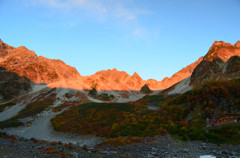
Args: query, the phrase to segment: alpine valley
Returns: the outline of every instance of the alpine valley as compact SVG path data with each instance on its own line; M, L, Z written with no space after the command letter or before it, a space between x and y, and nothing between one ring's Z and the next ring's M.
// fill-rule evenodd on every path
M8 157L132 157L198 157L202 155L212 155L222 157L239 157L240 151L240 40L233 44L220 41L215 41L205 56L201 57L191 64L183 68L170 77L159 81L153 79L143 80L136 72L132 75L116 69L99 71L89 76L83 76L73 67L66 64L62 61L38 56L32 51L23 46L16 48L9 45L0 40L0 135L0 139L5 145L0 144L0 156L4 156L4 151L11 153Z

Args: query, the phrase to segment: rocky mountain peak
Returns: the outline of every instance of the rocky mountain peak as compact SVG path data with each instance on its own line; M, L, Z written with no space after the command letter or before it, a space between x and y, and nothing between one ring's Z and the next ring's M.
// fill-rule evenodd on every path
M236 42L235 47L240 48L240 40Z
M35 52L28 49L24 46L22 46L15 48L6 44L2 42L2 44L0 44L0 57L2 57L2 60L0 62L0 66L5 69L9 71L13 72L20 76L24 76L36 83L44 83L49 84L55 82L62 81L66 81L79 79L80 75L75 68L72 67L59 60L47 59L49 58L42 57L38 57L35 53Z
M219 46L219 45L224 45L227 44L227 43L225 43L224 41L214 41L213 45L212 46ZM229 44L229 43L228 43Z
M233 56L239 56L240 54L240 44L239 40L236 44L232 45L231 43L226 43L222 41L215 41L211 47L210 48L207 54L205 55L204 60L207 61L212 61L218 58L224 62L225 62L231 58Z
M0 39L0 58L2 58L8 55L9 53L7 49L11 49L11 47L10 46L6 44Z
M133 72L135 73L131 76L134 78L136 78L143 79L137 74L139 73Z

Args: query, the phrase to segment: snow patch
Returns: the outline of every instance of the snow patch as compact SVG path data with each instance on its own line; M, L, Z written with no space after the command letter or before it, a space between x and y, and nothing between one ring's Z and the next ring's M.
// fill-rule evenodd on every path
M66 98L65 99L65 94L69 93L72 91L69 89L61 88L57 88L56 91L57 95L56 96L57 99L65 100Z
M172 91L168 93L168 95L179 94L185 93L186 92L192 90L192 86L188 85L190 84L190 78L191 77L187 78L181 81L175 86L174 90L172 90Z
M6 109L4 109L4 111L0 113L0 121L4 121L9 119L18 114L21 110L25 108L26 104L23 104L19 103L21 104L17 104L15 105L10 107L6 107Z
M121 97L115 102L122 103L124 103L132 101L135 101L140 99L146 95L138 92L130 91L128 91L129 98L125 98Z
M227 72L228 62L225 63L225 64L222 72L225 73Z
M87 96L90 101L98 103L111 102L124 103L132 101L135 101L140 99L146 95L144 94L143 94L137 91L98 91L98 95L99 94L105 93L109 95L114 95L114 99L110 101L104 101L90 97L88 94L88 91L82 91L82 93L83 93ZM129 97L124 97L123 94L124 93Z
M47 87L47 85L45 84L33 84L32 87L32 91L29 93L33 93L41 90Z
M200 158L216 158L216 156L208 155L202 155L204 156L200 156Z

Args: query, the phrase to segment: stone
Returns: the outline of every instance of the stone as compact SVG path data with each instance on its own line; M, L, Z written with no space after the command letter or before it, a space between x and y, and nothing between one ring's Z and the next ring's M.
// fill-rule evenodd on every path
M228 154L227 151L222 151L221 154L226 155Z

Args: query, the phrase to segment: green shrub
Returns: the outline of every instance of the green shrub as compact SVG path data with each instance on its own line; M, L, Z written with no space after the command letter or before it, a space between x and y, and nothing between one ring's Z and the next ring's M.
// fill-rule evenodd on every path
M16 127L24 125L24 124L16 119L11 119L4 121L0 122L0 128L7 128L12 127Z

